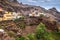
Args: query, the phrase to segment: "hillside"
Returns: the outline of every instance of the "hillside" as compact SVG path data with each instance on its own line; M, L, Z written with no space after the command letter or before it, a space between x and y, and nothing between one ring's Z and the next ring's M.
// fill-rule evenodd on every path
M12 11L16 12L20 12L24 15L28 15L28 14L32 12L30 11L34 11L37 10L44 13L49 13L46 15L53 15L51 17L55 19L59 22L60 22L60 11L59 13L55 7L54 9L54 7L48 10L46 10L46 9L39 6L34 6L26 4L18 3L17 0L15 1L8 0L4 1L5 0L1 1L0 2L0 6L4 7L2 8L8 11L10 11L14 12ZM55 17L52 17L53 16Z
M21 12L19 13L23 14L23 17L19 19L11 20L0 21L0 29L3 29L5 31L0 32L0 39L3 40L60 40L59 36L60 38L60 23L59 25L60 21L60 11L59 13L55 7L54 7L47 10L44 8L39 6L35 6L26 4L20 3L16 0L0 0L0 7L2 7L5 11L14 12L18 12L16 13ZM42 15L38 17L34 17L33 15L33 17L29 17L28 15L33 12L37 10L39 12L46 14L46 16ZM1 16L5 13L0 13L0 17Z

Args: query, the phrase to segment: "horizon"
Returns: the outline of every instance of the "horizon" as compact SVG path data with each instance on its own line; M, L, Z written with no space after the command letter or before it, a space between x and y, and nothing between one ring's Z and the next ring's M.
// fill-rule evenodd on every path
M55 7L60 13L60 0L18 0L19 3L23 2L21 3L31 5L40 6L48 10L49 9ZM42 3L42 4L41 5L41 3Z

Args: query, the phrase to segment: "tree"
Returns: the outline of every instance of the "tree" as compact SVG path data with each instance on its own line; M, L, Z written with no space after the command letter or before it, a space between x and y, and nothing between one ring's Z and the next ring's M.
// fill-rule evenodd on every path
M42 23L41 23L37 26L36 31L36 38L38 39L49 40L55 40L53 37L52 33L50 32L45 30L46 28L44 24Z
M16 40L25 40L25 38L21 36L22 37L17 37Z
M44 17L44 15L42 14L40 14L40 17Z
M26 23L22 22L19 24L17 25L22 29L26 28L25 27L25 24Z
M47 32L47 31L43 34L44 36L43 35L44 39L45 40L55 40L55 39L52 34L52 32Z
M35 35L34 33L29 34L31 33L29 33L26 38L26 40L36 40Z
M41 23L37 26L36 31L36 35L37 39L40 39L42 37L45 32L45 25L42 23Z

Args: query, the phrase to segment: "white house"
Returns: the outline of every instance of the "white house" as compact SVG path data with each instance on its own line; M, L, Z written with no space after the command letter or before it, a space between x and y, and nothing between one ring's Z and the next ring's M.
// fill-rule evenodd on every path
M17 18L17 14L18 13L14 12L11 14L13 15L13 19L16 19Z
M18 12L19 13L13 12L12 15L13 15L13 19L18 19L22 17L22 14Z

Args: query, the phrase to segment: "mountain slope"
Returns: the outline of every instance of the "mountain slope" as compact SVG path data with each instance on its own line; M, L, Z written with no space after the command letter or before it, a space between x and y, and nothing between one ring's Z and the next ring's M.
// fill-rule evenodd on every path
M57 11L56 8L52 8L48 10L45 9L46 8L40 7L40 6L33 6L34 5L22 4L22 3L18 3L18 1L17 0L0 0L0 7L2 7L4 10L11 11L11 12L21 12L24 15L24 19L22 20L21 19L16 19L16 20L6 20L6 21L0 21L0 29L3 29L5 32L4 34L0 32L0 39L3 39L3 40L16 40L17 37L17 40L20 39L20 37L24 36L26 38L26 35L31 33L37 33L35 32L36 30L37 25L42 22L44 24L44 26L46 26L46 28L45 27L43 29L45 29L46 30L45 33L44 33L44 31L40 28L40 26L37 28L41 30L38 30L39 31L38 33L40 32L41 33L42 32L42 34L46 34L46 36L48 36L52 30L52 32L55 32L51 35L54 36L54 38L56 38L56 40L59 40L59 36L56 35L55 33L57 33L59 31L59 28L58 27L60 27L60 24L57 26L58 22L54 21L57 20L57 21L60 21L60 12ZM43 17L31 17L31 18L29 16L25 16L34 11L33 11L38 10L39 12L46 13L47 14L47 16L51 16L47 18L44 15ZM43 35L39 36L41 34L37 35L38 38L41 37ZM49 35L50 39L55 40L51 38ZM49 33L46 32L47 30ZM32 36L34 38L35 39L36 37L34 38L34 36ZM42 39L42 40L45 40L45 39ZM46 37L44 36L43 38ZM51 20L53 20L52 22ZM43 25L41 27L43 27ZM27 38L27 40L29 39ZM0 14L2 14L0 13ZM3 14L5 14L3 13ZM31 36L30 37L31 38ZM41 32L40 31L41 31ZM33 34L34 35L34 34ZM47 35L48 34L48 35ZM23 39L23 38L22 38ZM25 40L26 40L26 39Z
M45 9L45 8L38 6L34 6L26 4L18 3L18 1L16 0L0 0L0 6L2 6L4 10L11 11L12 12L16 11L14 12L20 12L24 15L27 15L33 11L38 10L40 12L47 13L48 17L50 14L52 19L53 17L54 19L59 21L60 23L60 12L57 11L55 7L54 9L54 7L48 10Z
M59 13L55 7L52 8L47 11L54 16L56 20L58 20L59 23L60 21L60 11Z

